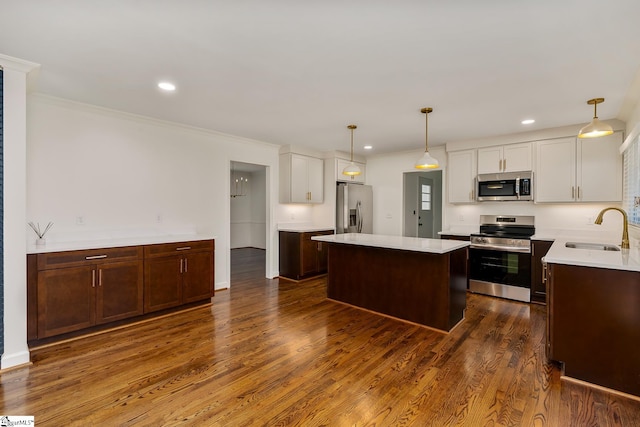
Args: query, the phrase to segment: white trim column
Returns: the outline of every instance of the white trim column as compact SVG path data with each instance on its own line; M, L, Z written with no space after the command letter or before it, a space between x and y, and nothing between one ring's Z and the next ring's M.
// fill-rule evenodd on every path
M26 103L28 76L34 76L40 65L0 54L0 65L3 69L4 89L3 93L4 155L4 225L3 229L4 265L4 351L0 363L0 368L3 369L31 362L27 341L26 248Z

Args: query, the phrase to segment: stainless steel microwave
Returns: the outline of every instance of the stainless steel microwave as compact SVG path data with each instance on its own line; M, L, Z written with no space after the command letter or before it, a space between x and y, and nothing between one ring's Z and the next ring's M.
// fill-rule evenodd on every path
M490 174L479 174L477 181L477 201L533 201L533 173L529 171L522 172L514 172Z

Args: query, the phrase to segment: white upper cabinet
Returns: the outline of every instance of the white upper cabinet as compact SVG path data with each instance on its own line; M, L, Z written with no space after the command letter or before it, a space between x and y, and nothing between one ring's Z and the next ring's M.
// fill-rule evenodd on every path
M476 164L476 150L465 150L463 151L448 152L448 191L449 203L475 203Z
M280 203L323 203L324 181L324 165L322 159L292 153L280 154Z
M342 174L342 170L350 164L349 160L342 159L340 158L336 158L336 181L342 182L365 183L366 165L362 163L354 161L354 164L359 167L362 173L356 176L347 176Z
M565 202L574 201L575 197L575 163L576 141L574 137L551 140L540 141L536 143L537 149L537 168L534 178L534 190L535 194L534 199L537 202Z
M619 131L610 136L590 139L580 139L573 137L536 142L537 166L534 189L536 202L619 202L622 198L622 157L618 150L622 142L622 135Z
M609 201L616 202L622 201L623 162L623 158L619 150L623 140L621 132L604 137L587 139L578 139L576 157L577 202L605 202Z
M532 170L532 143L520 143L507 145L482 148L478 149L477 158L477 174L526 171Z

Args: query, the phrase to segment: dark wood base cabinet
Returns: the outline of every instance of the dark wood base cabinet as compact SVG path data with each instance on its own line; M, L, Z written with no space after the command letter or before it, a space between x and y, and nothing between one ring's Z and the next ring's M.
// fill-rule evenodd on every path
M546 302L546 284L543 279L543 271L542 258L546 255L553 243L553 241L532 240L531 267L531 302L545 304Z
M548 358L564 363L564 372L567 376L630 394L640 397L640 272L554 264L548 264L547 344Z
M194 242L162 244L145 246L145 312L151 312L173 307L183 304L209 298L213 295L213 253L214 249L213 241L200 241Z
M66 337L79 331L92 331L101 325L120 324L127 319L136 319L148 313L197 301L207 300L213 296L214 276L214 240L157 245L124 247L31 254L27 255L27 328L28 342L36 344L52 337Z
M323 230L325 231L303 232L279 231L279 275L283 277L295 280L299 280L326 273L327 271L327 243L310 240L313 236L334 234L333 230Z

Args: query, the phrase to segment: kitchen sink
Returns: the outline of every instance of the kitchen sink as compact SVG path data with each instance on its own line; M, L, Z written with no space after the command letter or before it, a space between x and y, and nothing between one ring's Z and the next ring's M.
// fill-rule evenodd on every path
M591 250L612 251L620 251L620 249L617 245L598 243L574 242L567 242L564 246L568 248L581 249Z

